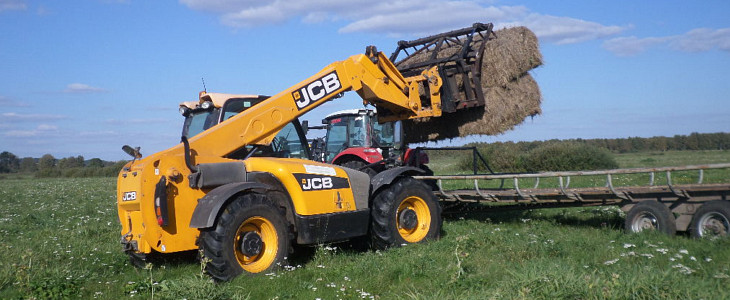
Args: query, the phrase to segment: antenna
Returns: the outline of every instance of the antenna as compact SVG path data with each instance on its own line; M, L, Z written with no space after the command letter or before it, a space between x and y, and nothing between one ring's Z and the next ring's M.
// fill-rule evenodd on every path
M204 89L204 93L205 91L207 94L207 90L204 79L202 76L201 78Z

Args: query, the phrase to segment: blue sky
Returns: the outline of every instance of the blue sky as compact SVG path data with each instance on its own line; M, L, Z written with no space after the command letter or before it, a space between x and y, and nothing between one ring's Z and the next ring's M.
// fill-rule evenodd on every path
M502 135L469 137L437 145L447 145L478 141L539 140L551 139L671 136L696 132L730 132L730 1L562 1L408 0L392 1L338 0L291 1L275 0L191 0L169 1L113 0L35 1L29 0L0 0L0 151L9 151L20 157L51 154L58 158L80 155L111 160L127 159L120 149L123 143L141 147L146 155L178 144L182 119L177 110L178 102L196 100L204 76L208 91L272 95L312 75L331 62L364 52L366 45L374 45L389 55L398 41L464 27L476 22L494 22L497 28L524 24L538 35L546 64L532 72L543 92L543 114ZM315 123L331 111L362 106L355 94L328 103L302 118Z

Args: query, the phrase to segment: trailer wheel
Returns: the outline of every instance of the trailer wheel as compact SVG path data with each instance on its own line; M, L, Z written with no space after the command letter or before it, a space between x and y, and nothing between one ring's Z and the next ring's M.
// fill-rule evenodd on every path
M426 240L439 238L442 224L441 213L441 208L436 198L428 187L422 182L409 177L403 177L380 192L374 197L371 213L372 220L371 229L371 241L374 248L383 249L410 243L419 243Z
M668 235L674 235L676 232L676 227L675 218L671 211L663 204L657 201L642 201L635 205L627 214L625 222L625 230L632 233L637 233L646 230L657 230Z
M371 178L377 174L377 173L374 169L370 168L365 168L366 164L360 161L356 160L351 160L345 162L341 164L341 166L364 172L368 174Z
M200 245L204 255L209 261L206 265L206 272L218 281L227 281L244 272L253 274L262 272L285 264L290 245L289 230L284 216L277 207L262 194L250 193L239 197L232 201L221 214L215 227L201 232L200 239Z
M694 215L690 227L690 235L695 238L710 238L727 237L730 231L730 201L719 200L707 202L698 209Z

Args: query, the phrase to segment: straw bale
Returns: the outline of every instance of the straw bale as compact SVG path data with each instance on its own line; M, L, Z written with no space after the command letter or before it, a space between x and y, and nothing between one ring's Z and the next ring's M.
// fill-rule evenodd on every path
M460 110L453 113L444 113L441 117L425 118L404 121L403 124L406 141L412 143L441 140L472 135L496 135L512 129L527 118L541 113L540 104L542 99L539 87L533 77L528 73L524 73L523 76L509 82L504 86L488 88L485 94L486 106Z

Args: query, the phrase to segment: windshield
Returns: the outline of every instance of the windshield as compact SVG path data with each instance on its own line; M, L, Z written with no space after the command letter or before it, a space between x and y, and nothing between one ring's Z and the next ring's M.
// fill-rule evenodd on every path
M326 155L325 159L327 162L331 161L336 155L348 147L347 139L348 131L348 123L353 118L345 116L346 117L342 117L329 120L326 139Z
M371 118L372 122L373 138L373 147L392 147L394 140L394 131L393 122L389 122L381 124L377 122L376 118Z
M208 110L204 110L196 110L190 113L186 118L184 123L182 135L188 138L190 138L211 127L217 124L218 109Z

